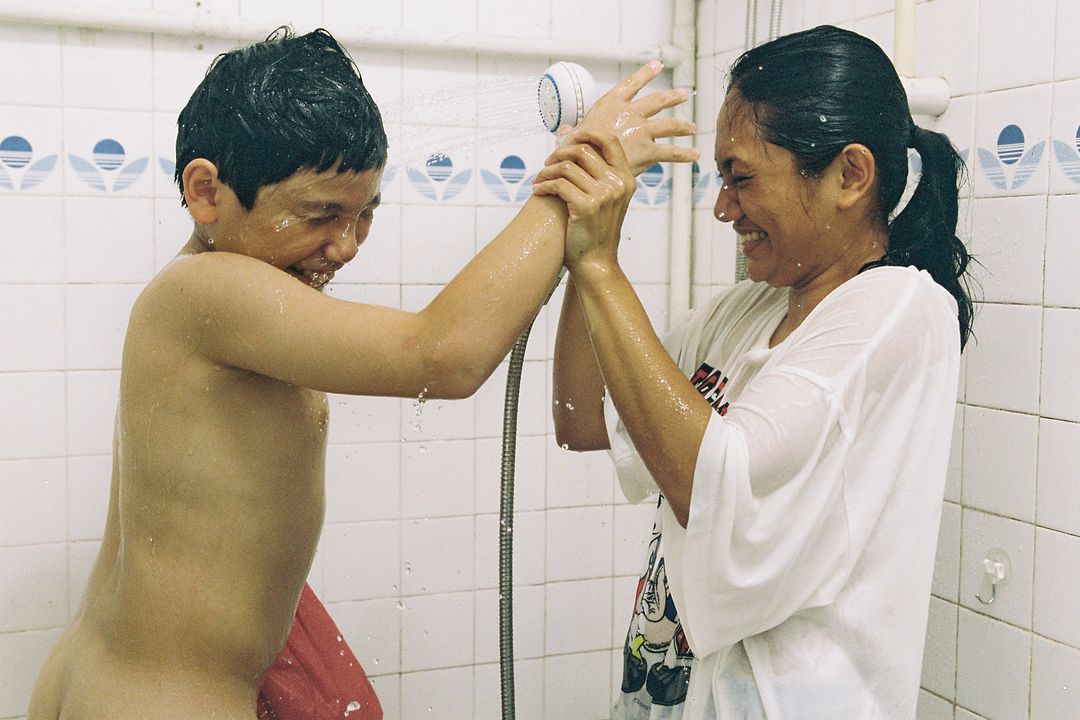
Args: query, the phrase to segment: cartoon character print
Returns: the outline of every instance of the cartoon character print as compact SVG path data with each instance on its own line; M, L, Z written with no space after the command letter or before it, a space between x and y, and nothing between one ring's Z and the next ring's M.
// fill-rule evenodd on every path
M654 523L650 540L648 562L638 584L633 614L624 649L624 669L621 689L624 694L635 695L644 690L654 706L671 707L686 701L693 655L681 626L674 600L669 592L664 561L660 553L661 532L658 525ZM729 405L725 398L729 377L703 361L689 380L721 417L727 413Z
M682 629L673 600L668 589L664 561L659 552L660 544L660 529L654 523L649 549L649 556L646 568L639 580L632 619L624 648L624 669L621 692L631 694L638 693L644 687L653 705L672 706L684 702L689 684L691 652Z

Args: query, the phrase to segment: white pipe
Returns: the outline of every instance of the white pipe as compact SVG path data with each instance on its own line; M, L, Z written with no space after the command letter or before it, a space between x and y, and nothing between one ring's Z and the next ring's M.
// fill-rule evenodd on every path
M947 81L940 77L900 77L901 82L907 94L910 111L913 116L938 116L944 113L950 104L950 89Z
M629 45L586 43L579 41L422 32L381 28L335 25L332 32L343 45L368 49L400 50L413 49L434 52L447 52L489 55L512 53L515 57L559 58L640 64L658 58L669 67L677 67L688 60L693 63L693 54L671 45ZM272 29L266 20L218 16L205 13L180 13L101 7L68 3L30 3L23 0L0 0L0 23L25 24L76 27L125 32L234 39L246 42L264 39Z
M894 48L893 57L894 65L898 75L902 77L915 77L915 20L916 0L896 0L894 16Z
M683 315L690 308L691 298L693 214L692 169L691 163L677 163L672 165L673 175L671 201L668 321ZM673 85L691 90L696 85L696 0L675 0L672 44L689 60L676 66L673 71ZM675 108L674 114L677 119L693 120L695 97L692 93L687 101ZM692 145L692 138L676 138L675 144L688 147Z
M893 59L894 65L907 94L910 111L913 116L938 116L945 112L950 102L950 90L948 84L943 78L937 77L920 78L915 76L915 40L916 0L896 0L894 15L894 38Z

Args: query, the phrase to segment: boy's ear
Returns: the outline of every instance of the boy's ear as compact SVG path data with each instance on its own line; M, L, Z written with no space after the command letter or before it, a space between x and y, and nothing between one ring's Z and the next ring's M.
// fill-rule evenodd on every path
M873 192L876 178L876 162L871 152L864 145L853 143L844 147L834 161L838 163L841 176L840 192L838 198L839 206L843 209L848 209L854 206Z
M218 172L216 166L208 160L203 158L196 158L188 163L182 174L184 197L191 215L195 222L204 225L212 224L217 221L219 215L218 198L217 194L219 183Z

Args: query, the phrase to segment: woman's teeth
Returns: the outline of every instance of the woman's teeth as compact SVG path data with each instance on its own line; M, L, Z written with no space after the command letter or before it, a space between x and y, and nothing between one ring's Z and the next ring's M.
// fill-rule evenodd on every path
M759 231L753 231L739 235L740 242L744 244L749 243L754 243L759 242L765 238L767 234Z

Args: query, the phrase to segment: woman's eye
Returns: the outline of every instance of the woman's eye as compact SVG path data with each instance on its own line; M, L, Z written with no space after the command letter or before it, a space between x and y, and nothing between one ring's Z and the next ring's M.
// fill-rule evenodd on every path
M315 225L322 225L330 223L336 220L336 216L320 216L318 217L313 217L308 219L308 222Z

